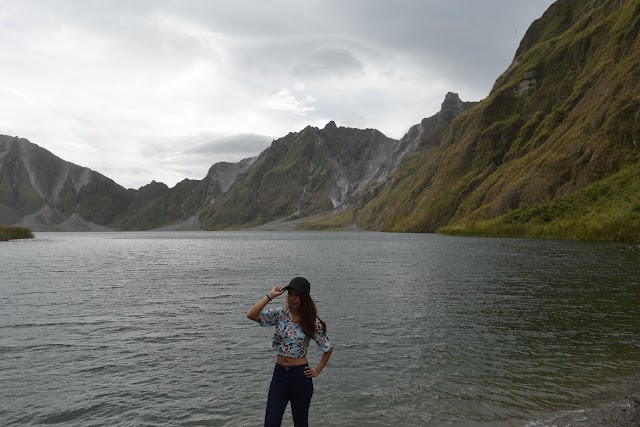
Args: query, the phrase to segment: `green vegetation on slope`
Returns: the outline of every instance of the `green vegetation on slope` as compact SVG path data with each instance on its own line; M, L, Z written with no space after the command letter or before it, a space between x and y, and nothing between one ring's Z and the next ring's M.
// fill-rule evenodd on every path
M193 213L186 211L183 207L189 196L200 181L185 179L169 190L166 184L153 181L149 184L132 193L132 201L124 212L114 221L109 224L112 228L131 231L147 230L160 227L169 224L173 224L187 219Z
M380 158L379 151L392 153L398 143L377 131L337 127L331 121L323 130L309 126L298 133L292 133L273 142L245 172L237 178L229 190L204 211L200 217L203 228L209 230L238 229L256 226L285 218L294 219L329 213L335 208L334 201L339 199L341 203L351 189L337 186L341 180L349 188L349 183L360 182L365 178L369 179L370 166ZM379 166L370 167L375 171Z
M34 237L30 230L24 227L6 226L0 226L0 241L7 241L17 239L25 239Z
M559 198L551 202L537 205L519 208L499 217L491 219L451 225L441 228L437 231L446 234L473 236L530 237L612 241L627 241L640 242L640 164L635 164L591 185L572 195Z
M497 217L519 208L549 203L575 194L623 169L637 164L640 149L640 0L584 2L559 0L529 29L511 66L496 82L490 95L476 106L457 117L444 134L436 149L418 154L404 161L373 199L361 206L358 224L361 228L391 231L429 232L450 224L468 224ZM625 194L621 193L607 195L611 201Z
M347 228L350 228L354 221L354 215L353 211L349 210L343 212L311 219L298 224L293 228L296 230L322 231L337 230L343 230Z

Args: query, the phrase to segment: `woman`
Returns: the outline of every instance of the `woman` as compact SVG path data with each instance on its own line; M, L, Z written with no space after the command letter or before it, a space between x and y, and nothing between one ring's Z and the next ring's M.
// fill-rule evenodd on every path
M269 391L265 419L265 427L280 426L286 406L290 400L294 427L308 427L308 413L313 391L312 379L320 374L331 356L333 347L326 334L326 324L317 317L316 307L310 295L310 284L305 278L295 277L286 287L276 286L247 312L247 317L265 326L276 326L272 345L276 350L276 363ZM311 338L315 340L323 354L316 368L310 368L306 355ZM279 307L265 309L266 305L275 298L284 293L288 289L287 304L285 308Z

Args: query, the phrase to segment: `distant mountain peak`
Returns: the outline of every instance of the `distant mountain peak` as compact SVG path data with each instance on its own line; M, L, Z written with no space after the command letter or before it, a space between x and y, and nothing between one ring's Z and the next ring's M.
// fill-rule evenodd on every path
M323 130L326 131L333 131L337 130L337 126L336 123L332 120L331 119L325 126Z

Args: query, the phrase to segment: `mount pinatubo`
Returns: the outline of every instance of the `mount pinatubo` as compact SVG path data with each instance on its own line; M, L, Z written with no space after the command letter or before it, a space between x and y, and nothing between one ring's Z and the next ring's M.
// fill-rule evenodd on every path
M330 121L324 128L308 127L275 140L266 150L240 162L214 164L202 180L184 180L172 188L154 181L138 189L127 189L95 171L66 162L27 140L16 137L0 136L0 224L25 226L33 230L174 230L301 229L324 230L357 229L400 232L437 232L466 235L517 236L640 242L640 0L558 0L528 28L509 67L497 78L489 95L478 102L464 102L453 92L446 94L440 111L416 124L399 140L388 138L377 130L344 128Z

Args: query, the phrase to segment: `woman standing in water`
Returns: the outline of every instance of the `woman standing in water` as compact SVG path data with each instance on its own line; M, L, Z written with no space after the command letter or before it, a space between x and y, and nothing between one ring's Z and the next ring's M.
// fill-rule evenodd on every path
M269 391L265 419L265 427L280 426L286 406L290 400L294 427L307 427L310 402L313 394L313 379L319 375L330 358L333 347L326 333L327 328L325 323L317 317L316 307L310 295L310 284L305 278L296 277L286 286L276 286L247 312L247 317L265 326L276 326L272 345L276 351L276 362ZM316 368L311 368L306 357L309 344L313 337L323 354ZM286 307L276 307L265 309L266 304L282 294L288 290Z

